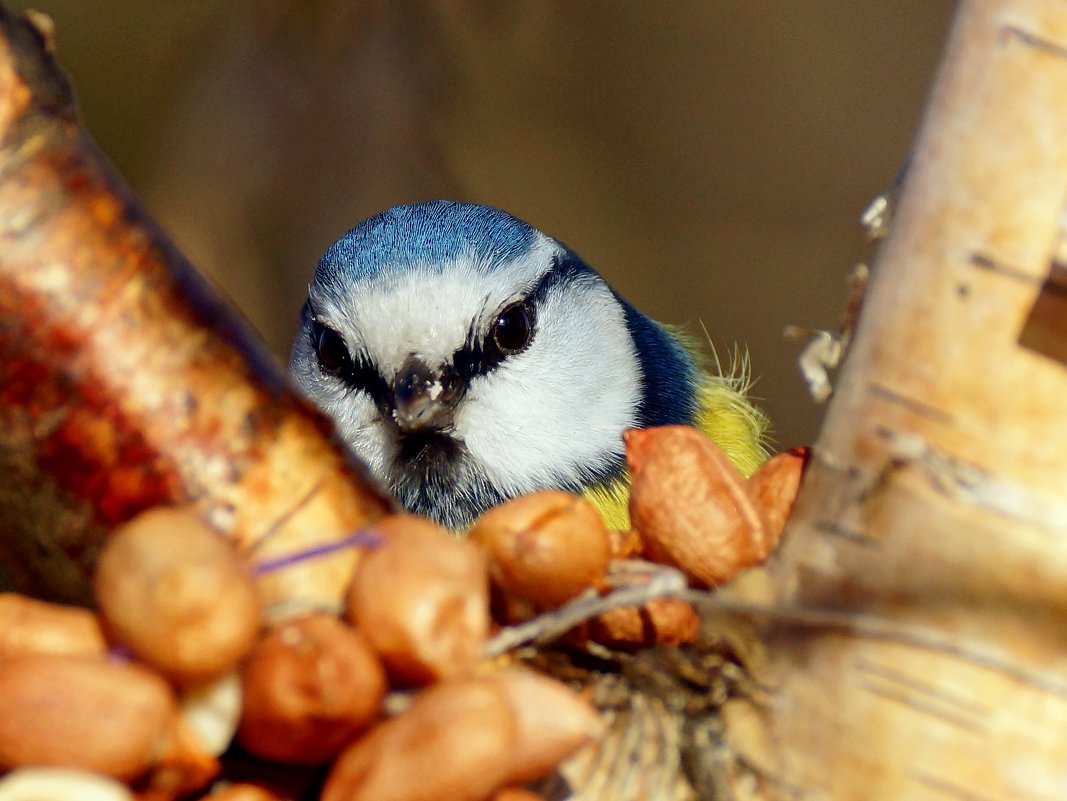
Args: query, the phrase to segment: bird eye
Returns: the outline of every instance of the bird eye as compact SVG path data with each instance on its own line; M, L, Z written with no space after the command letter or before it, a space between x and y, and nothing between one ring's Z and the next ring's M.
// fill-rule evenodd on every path
M347 348L341 336L334 330L316 322L313 329L313 340L321 367L326 371L332 373L338 373L345 369L351 362L351 358Z
M512 304L504 308L498 315L493 325L491 332L492 341L501 355L508 355L522 350L530 343L533 333L533 309L526 301Z

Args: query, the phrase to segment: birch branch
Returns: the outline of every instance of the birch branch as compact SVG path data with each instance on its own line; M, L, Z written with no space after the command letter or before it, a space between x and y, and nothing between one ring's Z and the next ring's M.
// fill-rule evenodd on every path
M1047 0L970 0L960 5L891 232L879 254L864 311L793 519L772 569L777 601L760 613L772 699L766 708L739 702L726 712L732 744L761 778L756 797L851 799L1055 799L1063 796L1063 765L1067 763L1067 592L1067 413L1067 320L1062 267L1056 260L1067 193L1067 5Z

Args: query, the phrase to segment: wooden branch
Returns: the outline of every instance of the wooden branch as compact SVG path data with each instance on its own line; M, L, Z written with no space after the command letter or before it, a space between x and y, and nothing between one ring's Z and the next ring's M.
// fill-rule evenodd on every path
M145 214L78 123L68 85L50 57L44 35L32 25L0 8L0 477L0 559L20 589L36 595L85 602L89 597L87 575L106 532L143 509L162 504L193 504L208 521L257 559L268 560L338 542L390 505L330 441L327 425L294 397L265 351ZM335 605L354 565L357 552L349 547L263 574L261 587L269 604Z
M1067 496L1067 371L1063 359L1067 328L1059 266L1054 263L1067 193L1067 5L1047 0L971 0L961 3L889 239L880 254L862 319L782 551L771 568L778 604L762 611L771 697L766 706L738 703L726 712L733 745L763 778L761 797L849 799L1052 799L1062 797L1067 756Z

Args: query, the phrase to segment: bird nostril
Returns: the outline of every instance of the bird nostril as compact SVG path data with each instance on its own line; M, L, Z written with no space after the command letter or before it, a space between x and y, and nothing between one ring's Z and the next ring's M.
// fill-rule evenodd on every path
M397 405L404 406L409 405L417 396L423 392L423 382L416 380L410 380L406 377L397 383L394 394Z
M441 391L438 400L443 403L450 403L454 401L461 395L463 386L461 379L453 372L447 372L441 379Z
M394 395L398 405L404 405L410 403L420 396L428 394L435 381L430 369L422 361L410 356L398 372L394 387Z

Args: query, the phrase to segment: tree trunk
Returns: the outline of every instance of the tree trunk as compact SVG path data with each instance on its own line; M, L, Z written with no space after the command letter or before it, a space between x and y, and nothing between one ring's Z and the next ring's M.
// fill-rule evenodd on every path
M756 796L778 798L965 800L1061 799L1067 791L1067 447L1067 286L1056 258L1067 194L1067 4L1045 0L973 0L961 3L890 234L879 255L863 314L782 549L770 567L778 604L761 614L769 697L765 703L735 702L725 710L732 744L763 780Z

